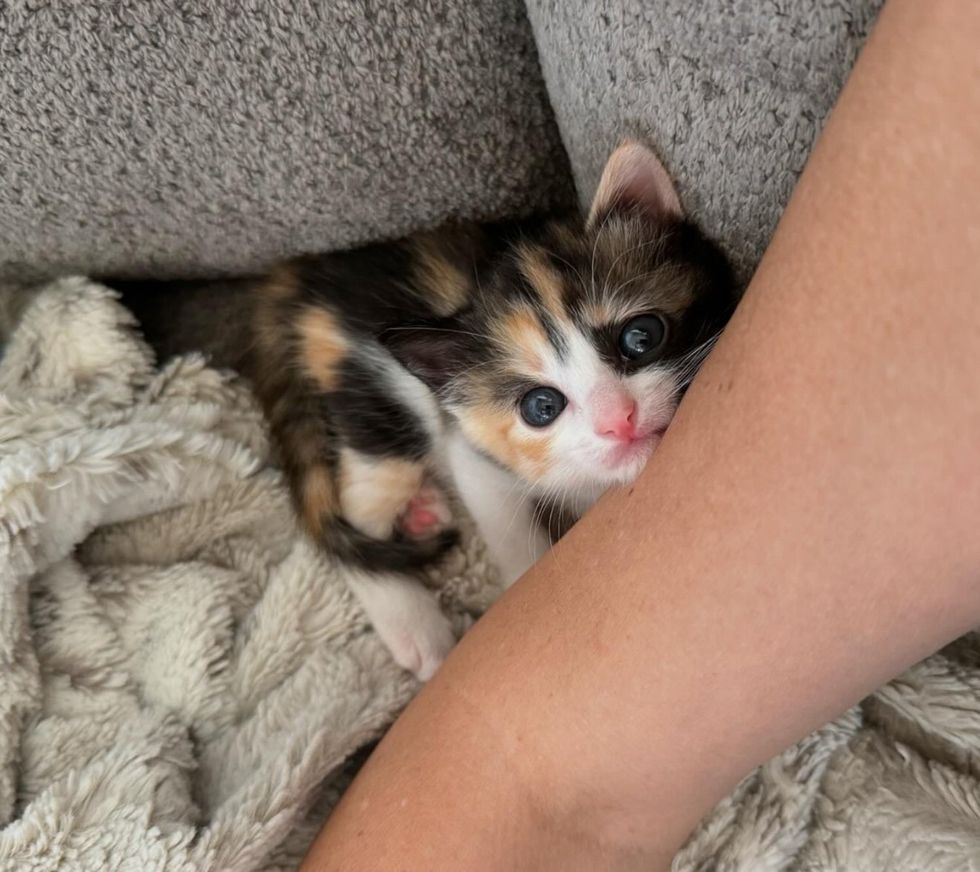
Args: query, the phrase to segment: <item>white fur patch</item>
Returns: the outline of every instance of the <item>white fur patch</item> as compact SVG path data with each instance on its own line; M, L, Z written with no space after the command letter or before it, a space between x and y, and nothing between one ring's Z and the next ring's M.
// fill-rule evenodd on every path
M411 672L422 681L427 681L434 674L456 642L455 634L448 619L440 609L434 595L419 583L407 577L380 573L366 573L351 567L348 571L348 585L363 607L373 627L399 666Z
M459 494L476 523L505 586L510 586L538 559L549 549L551 544L545 531L536 524L533 515L533 494L531 486L481 455L458 430L452 430L447 439L447 457Z

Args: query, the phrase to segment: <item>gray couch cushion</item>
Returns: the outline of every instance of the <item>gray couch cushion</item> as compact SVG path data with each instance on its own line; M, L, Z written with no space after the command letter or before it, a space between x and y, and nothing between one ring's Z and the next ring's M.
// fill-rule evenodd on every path
M371 237L392 235L455 214L493 216L546 205L571 195L567 165L543 87L531 34L521 0L439 0L399 3L232 0L124 0L114 3L42 3L13 0L0 8L0 275L71 270L163 275L240 272L287 253L328 249Z
M710 232L728 245L744 279L762 253L822 123L883 0L777 0L763 4L749 0L622 0L598 5L587 0L528 0L528 9L554 109L582 196L592 192L608 149L625 134L646 136L657 146L677 179L685 205L704 222Z

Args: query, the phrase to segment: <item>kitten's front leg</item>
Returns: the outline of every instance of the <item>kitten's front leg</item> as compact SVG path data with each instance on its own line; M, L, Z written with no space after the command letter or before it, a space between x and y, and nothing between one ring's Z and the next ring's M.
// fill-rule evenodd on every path
M338 488L342 514L355 528L379 541L398 535L416 541L434 540L452 528L452 514L447 498L432 472L432 449L442 436L441 415L431 391L380 348L364 347L358 358L348 362L345 371L346 381L330 393L330 405L343 443L338 452Z
M425 681L433 674L455 642L452 626L432 594L408 573L439 558L455 539L449 505L429 469L432 444L439 435L438 409L428 390L367 337L347 334L330 307L312 304L300 309L283 305L282 288L271 285L262 318L258 318L253 380L268 415L299 515L311 539L342 563L345 578L397 663Z
M457 491L477 525L505 586L509 587L552 546L547 533L534 519L535 502L526 484L476 451L457 430L447 438L447 455Z

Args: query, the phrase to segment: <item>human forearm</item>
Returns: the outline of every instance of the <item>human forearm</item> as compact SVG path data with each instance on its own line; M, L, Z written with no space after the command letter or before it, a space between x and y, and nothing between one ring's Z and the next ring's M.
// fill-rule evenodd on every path
M860 61L746 298L635 489L612 494L480 622L387 737L333 817L308 862L310 869L531 869L661 868L703 813L746 771L980 618L980 540L974 535L980 504L976 457L980 428L977 382L980 264L980 131L976 51L980 8L957 3L893 0Z

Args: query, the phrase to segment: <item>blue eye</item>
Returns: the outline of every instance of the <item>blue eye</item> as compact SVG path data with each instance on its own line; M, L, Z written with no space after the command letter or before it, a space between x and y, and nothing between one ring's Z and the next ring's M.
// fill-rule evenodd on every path
M545 427L552 423L562 412L567 404L567 399L562 393L553 388L542 386L531 389L522 397L520 404L520 410L523 420L532 427Z
M657 315L650 314L636 317L625 323L619 338L619 345L621 353L628 359L636 360L661 348L666 338L666 325L663 319Z

